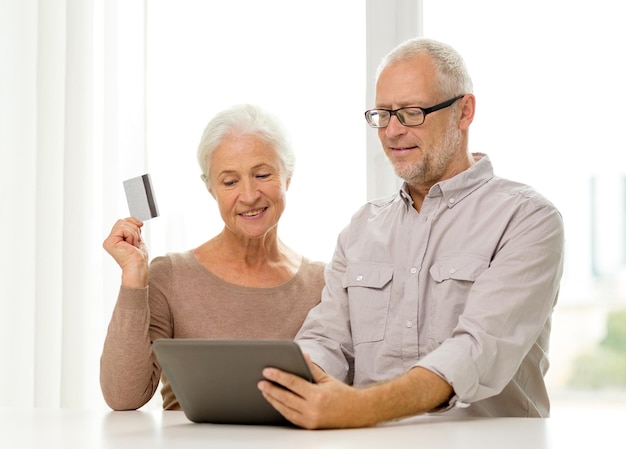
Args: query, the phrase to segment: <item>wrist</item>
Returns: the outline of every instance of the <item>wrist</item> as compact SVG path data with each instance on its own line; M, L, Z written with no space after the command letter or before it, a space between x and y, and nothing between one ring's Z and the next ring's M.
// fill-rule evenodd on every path
M122 272L121 280L121 284L123 287L140 289L148 286L148 272L147 268L141 267L143 268L125 268Z

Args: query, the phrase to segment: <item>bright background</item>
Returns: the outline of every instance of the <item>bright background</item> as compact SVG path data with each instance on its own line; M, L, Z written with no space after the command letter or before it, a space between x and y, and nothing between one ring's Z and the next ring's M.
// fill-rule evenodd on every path
M151 256L196 247L219 231L222 224L214 203L199 178L195 152L204 126L215 113L235 103L255 102L280 115L292 135L297 157L296 170L279 232L285 242L312 259L329 261L338 233L362 202L394 192L399 185L362 114L373 102L373 74L381 56L404 39L421 34L449 42L463 54L474 79L478 108L470 139L471 150L489 153L497 174L533 185L556 204L564 216L566 231L566 268L560 301L554 317L549 384L556 401L626 401L626 325L620 316L626 308L626 156L623 139L625 93L620 87L626 75L623 59L626 30L619 21L625 16L621 1L533 0L522 2L442 0L323 0L313 1L271 0L0 0L0 236L0 305L1 385L10 386L0 400L0 407L104 407L98 384L98 358L119 285L119 269L100 246L115 220L128 214L121 181L147 172L151 174L161 216L145 225ZM158 394L150 406L158 407Z

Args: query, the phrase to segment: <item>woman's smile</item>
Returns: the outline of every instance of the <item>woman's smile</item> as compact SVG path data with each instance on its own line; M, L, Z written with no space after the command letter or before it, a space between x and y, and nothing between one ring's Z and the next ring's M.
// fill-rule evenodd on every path
M247 211L239 213L238 215L242 216L244 218L256 218L264 213L268 208L269 207L262 207L264 208L260 208Z

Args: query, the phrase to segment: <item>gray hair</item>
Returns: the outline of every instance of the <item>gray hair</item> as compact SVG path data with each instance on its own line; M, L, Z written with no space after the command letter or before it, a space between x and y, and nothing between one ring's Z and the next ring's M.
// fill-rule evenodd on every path
M201 177L208 186L210 182L210 162L213 152L218 148L225 138L232 136L255 136L275 149L282 163L288 180L292 177L295 166L295 157L289 136L279 119L275 116L255 105L247 104L233 106L219 113L209 122L204 131L198 147L197 157L202 173Z
M377 80L384 69L396 63L408 61L420 54L426 53L432 58L438 73L438 86L441 93L451 97L458 95L465 94L473 92L473 84L464 61L460 54L452 47L444 43L428 38L419 37L410 39L402 43L389 52L382 60L377 70L376 77Z

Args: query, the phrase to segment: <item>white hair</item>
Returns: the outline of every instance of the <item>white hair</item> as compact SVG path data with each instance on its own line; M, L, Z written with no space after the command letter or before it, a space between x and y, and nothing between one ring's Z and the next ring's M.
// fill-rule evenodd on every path
M198 148L197 157L202 173L201 177L208 185L210 181L210 164L211 156L226 137L233 136L254 136L274 147L283 165L287 179L292 177L295 166L295 157L289 136L278 118L258 106L249 104L242 104L233 106L219 113L207 124L200 141Z
M420 54L426 53L432 57L434 63L438 73L438 83L441 93L451 97L473 92L473 84L464 61L460 54L453 48L447 44L428 38L419 37L410 39L402 43L390 51L382 60L378 68L376 75L377 80L384 69L398 62L403 62L411 59Z

